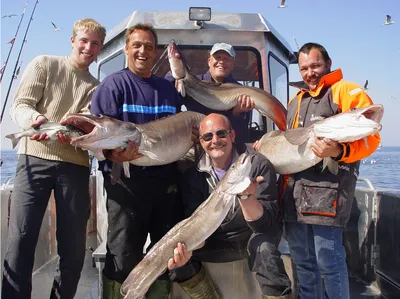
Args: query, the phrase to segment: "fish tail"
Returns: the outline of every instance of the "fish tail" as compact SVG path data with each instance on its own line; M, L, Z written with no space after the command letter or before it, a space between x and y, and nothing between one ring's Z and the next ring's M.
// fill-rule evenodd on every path
M22 137L21 134L8 134L10 135L6 135L5 137L11 139L13 150L16 147Z

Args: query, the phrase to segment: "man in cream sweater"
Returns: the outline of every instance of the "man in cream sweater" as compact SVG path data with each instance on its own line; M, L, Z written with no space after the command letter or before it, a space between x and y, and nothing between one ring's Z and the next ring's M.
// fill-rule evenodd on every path
M42 221L52 189L54 193L57 213L57 237L59 260L50 298L72 299L75 294L83 265L85 252L86 226L90 211L89 188L89 161L87 152L77 149L65 142L46 142L49 138L45 133L21 140L18 152L19 157L11 203L9 230L4 265L2 298L24 299L31 297L32 283L32 270L34 263L34 254ZM60 122L67 114L87 111L93 93L99 82L89 73L89 66L97 57L102 47L106 33L105 28L93 19L81 19L74 24L71 40L72 50L70 56L38 56L28 66L16 91L10 114L15 123L22 129L39 126L49 121ZM61 135L60 140L65 139Z

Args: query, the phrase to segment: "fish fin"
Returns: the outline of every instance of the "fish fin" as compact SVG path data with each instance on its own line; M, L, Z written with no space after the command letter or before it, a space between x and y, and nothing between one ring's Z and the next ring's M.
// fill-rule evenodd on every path
M10 135L6 135L5 137L10 139L11 140L13 149L16 147L19 142L21 138L20 134L8 134Z
M177 91L183 96L181 97L185 97L186 96L186 92L184 84L182 80L177 80Z
M235 185L233 185L226 190L223 191L227 193L229 194L236 195L242 192L247 189L251 182L250 178L248 177L243 177L243 180L237 184Z
M367 137L364 137L363 139L366 147L369 151L369 146Z
M323 159L323 170L327 167L329 171L333 174L337 175L338 174L339 166L338 162L335 161L329 157Z
M123 164L123 166L125 177L130 178L130 173L129 166L130 168L130 163L125 161L126 162L121 163Z
M102 161L106 159L104 155L103 150L99 149L100 150L94 150L96 151L91 150L93 154L96 158L98 161ZM82 148L83 150L87 150L88 149Z
M147 156L153 160L159 161L163 163L164 163L166 162L158 157L158 156L151 152L146 150L144 150L140 152L142 154Z
M306 142L310 137L310 133L311 127L304 127L306 128L302 128L290 129L284 132L284 135L287 141L290 143L294 145L300 145Z
M122 163L120 162L113 162L112 168L110 176L112 186L113 185L114 185L119 181L120 181L121 174L122 168Z

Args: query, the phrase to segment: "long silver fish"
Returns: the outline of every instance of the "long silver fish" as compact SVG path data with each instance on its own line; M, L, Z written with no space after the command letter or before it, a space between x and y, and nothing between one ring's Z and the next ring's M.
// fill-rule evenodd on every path
M287 113L285 108L279 100L269 93L259 88L243 86L238 84L230 83L226 83L222 84L211 82L202 81L192 74L181 53L174 42L171 42L168 47L168 57L172 75L178 83L178 91L184 96L187 94L203 105L211 109L221 111L228 110L236 106L240 95L248 95L255 104L255 108L263 115L271 119L281 131L286 129L286 117Z
M121 286L121 293L125 299L139 299L143 297L151 285L157 278L161 274L166 270L167 266L168 260L173 257L173 252L178 242L184 243L189 251L193 250L209 237L221 224L230 209L234 204L236 195L244 191L250 185L251 165L255 155L244 153L239 158L230 168L218 184L207 200L202 203L193 213L190 217L178 223L159 241L155 244L140 263L134 268Z
M195 125L199 126L200 122L205 116L200 113L187 111L144 124L137 124L121 121L110 117L78 114L71 114L66 117L66 122L84 130L87 134L77 137L72 138L71 144L84 149L92 151L95 156L98 160L105 160L103 149L114 149L118 147L125 147L129 141L133 141L139 145L139 153L144 156L129 162L129 163L140 166L147 166L162 165L174 162L183 157L193 145L192 137L192 127ZM128 175L125 163L125 174Z
M284 131L272 131L264 135L259 141L257 151L267 157L273 165L277 173L282 174L288 174L300 172L320 162L323 159L318 157L312 151L311 146L314 142L314 137L327 138L340 142L350 142L361 139L367 136L372 135L380 131L382 127L380 123L384 110L382 105L371 105L366 107L352 110L338 114L317 122L308 127L291 129ZM324 158L324 168L326 165L331 172L336 174L338 170L338 164L330 158Z
M57 140L57 132L62 132L66 136L73 137L77 137L86 133L77 128L71 125L62 125L56 122L48 122L43 124L36 128L30 128L21 132L10 134L4 137L11 139L13 148L15 148L19 142L22 137L30 137L36 134L40 134L45 133L50 137L50 140Z

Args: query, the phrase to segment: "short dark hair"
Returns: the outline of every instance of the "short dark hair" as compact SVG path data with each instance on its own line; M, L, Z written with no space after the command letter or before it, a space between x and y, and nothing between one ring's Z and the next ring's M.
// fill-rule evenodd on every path
M139 30L150 32L153 34L155 41L155 48L157 48L158 44L158 37L156 32L153 26L150 24L137 23L137 24L130 27L126 29L125 35L126 43L127 45L129 42L130 36L134 31Z
M316 49L319 50L323 57L325 61L326 62L330 60L330 57L326 49L321 45L317 43L310 42L305 44L299 49L298 53L298 57L300 53L309 54L309 53L312 49Z

